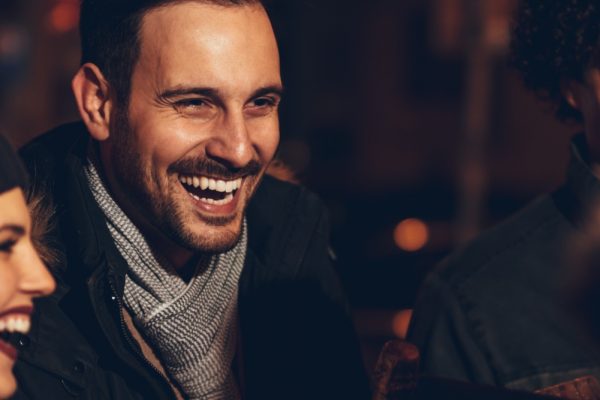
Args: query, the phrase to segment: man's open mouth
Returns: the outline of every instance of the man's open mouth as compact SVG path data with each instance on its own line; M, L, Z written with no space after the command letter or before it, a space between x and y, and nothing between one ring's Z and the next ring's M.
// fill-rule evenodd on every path
M233 180L226 180L211 178L203 176L196 176L179 174L178 178L184 188L195 200L214 205L225 205L231 203L242 184L242 178L238 178Z

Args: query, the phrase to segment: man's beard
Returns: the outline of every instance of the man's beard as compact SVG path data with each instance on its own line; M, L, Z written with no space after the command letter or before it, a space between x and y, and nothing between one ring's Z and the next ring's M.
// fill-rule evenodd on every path
M236 215L225 217L205 217L201 219L206 225L218 227L237 221L235 228L226 230L217 238L213 237L206 237L196 234L186 226L186 221L190 221L190 216L186 216L182 204L190 199L178 199L174 196L175 190L170 186L166 188L171 195L150 188L160 188L156 185L152 186L152 182L159 182L160 176L154 176L151 166L144 166L142 156L135 142L133 133L130 128L127 115L122 114L113 119L115 121L111 129L114 139L110 161L121 192L131 207L140 211L137 216L144 216L146 223L177 245L191 251L200 251L213 254L226 252L236 245L241 236L242 216ZM182 165L189 165L190 161L183 161ZM138 226L142 232L144 227ZM170 166L168 173L172 170Z

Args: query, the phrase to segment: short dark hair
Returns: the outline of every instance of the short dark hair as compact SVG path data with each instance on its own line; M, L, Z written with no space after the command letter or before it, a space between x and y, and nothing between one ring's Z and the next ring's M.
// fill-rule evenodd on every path
M567 103L561 92L561 82L565 80L583 81L585 72L590 67L599 65L600 5L597 0L521 0L515 23L511 48L511 64L521 72L526 86L541 97L554 103L556 116L563 121L569 120L582 121L582 114Z
M225 6L236 6L248 4L262 4L262 0L82 0L80 14L81 60L82 64L89 62L98 66L107 79L115 93L117 103L122 107L127 106L131 89L130 82L134 67L138 59L140 49L139 32L144 15L150 10L172 4L194 1Z

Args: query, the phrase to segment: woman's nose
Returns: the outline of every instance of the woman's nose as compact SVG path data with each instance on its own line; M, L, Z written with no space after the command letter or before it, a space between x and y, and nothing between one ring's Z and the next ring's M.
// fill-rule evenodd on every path
M22 260L23 265L21 267L22 272L21 276L20 289L31 296L36 297L46 296L54 292L56 288L56 282L41 259L31 243L28 244L27 255Z

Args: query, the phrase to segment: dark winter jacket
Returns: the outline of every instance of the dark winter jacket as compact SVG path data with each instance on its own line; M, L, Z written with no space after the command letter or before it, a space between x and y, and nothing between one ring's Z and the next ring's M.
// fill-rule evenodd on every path
M53 295L37 302L30 334L16 340L21 355L14 369L20 383L16 399L173 399L174 395L167 381L145 360L123 321L122 306L124 279L127 266L114 245L103 216L89 190L82 170L89 139L83 123L73 123L58 128L42 136L21 151L34 182L44 187L57 210L58 225L49 238L64 255L65 262L54 272L59 286ZM249 245L246 261L239 285L239 299L241 376L245 399L369 399L368 384L364 374L356 340L343 297L328 251L328 227L323 206L316 197L301 187L265 177L247 210Z

